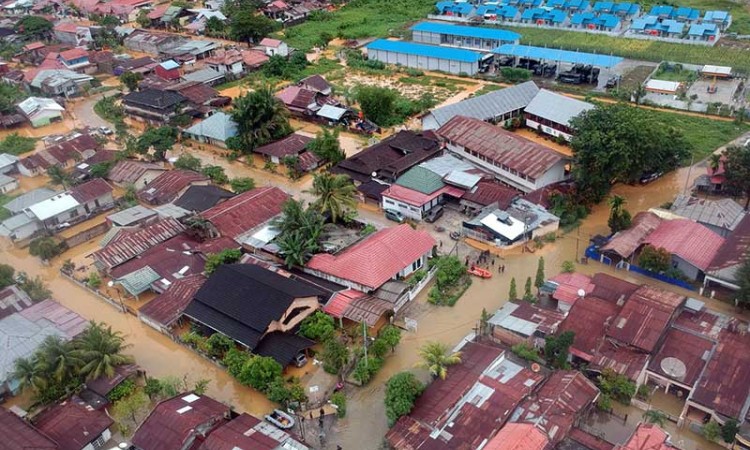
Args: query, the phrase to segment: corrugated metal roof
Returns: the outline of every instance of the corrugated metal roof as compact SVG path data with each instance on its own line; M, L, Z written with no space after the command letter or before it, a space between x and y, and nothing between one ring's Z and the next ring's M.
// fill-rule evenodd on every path
M137 205L107 216L107 218L113 225L120 226L127 226L144 220L157 214L156 212L141 205Z
M415 166L401 176L396 180L396 184L403 187L428 195L444 187L445 185L442 180L442 176L426 168L419 166Z
M510 44L504 44L492 51L497 54L536 59L543 59L549 61L556 61L572 63L589 64L604 68L610 68L620 63L624 59L619 57L589 53L522 45Z
M458 61L462 62L475 63L482 59L482 54L474 51L462 49L420 44L402 41L394 41L379 39L367 45L367 49L386 51L440 59Z
M701 223L713 225L728 230L734 230L746 215L746 212L741 205L732 199L727 198L712 200L678 194L673 203L670 209L673 213L688 219Z
M238 127L236 123L229 114L219 111L207 118L185 130L184 132L192 135L201 136L223 142L226 142L229 138L237 136L238 132Z
M115 240L102 249L95 251L92 255L96 262L104 268L110 269L131 259L144 252L153 246L166 240L171 238L185 230L185 226L173 218L167 218L139 230L130 232L120 231L126 235L120 236Z
M543 89L541 89L538 93L526 107L524 112L535 115L566 126L570 126L570 120L577 116L583 112L595 108L592 104L575 99Z
M136 296L144 292L149 289L151 284L159 280L162 277L149 266L145 266L120 278L115 281L121 284L131 295Z
M522 36L517 33L511 31L493 28L454 25L431 22L422 22L411 27L411 31L420 31L466 37L488 39L502 41L517 41Z
M725 239L713 232L703 225L686 219L665 220L651 233L647 236L644 242L657 248L663 248L672 254L678 256L699 269L705 271L719 251Z

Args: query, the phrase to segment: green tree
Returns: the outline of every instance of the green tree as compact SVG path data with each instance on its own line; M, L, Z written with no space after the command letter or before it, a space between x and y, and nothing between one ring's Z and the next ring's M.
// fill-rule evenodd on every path
M488 335L490 331L490 327L489 320L491 319L492 315L487 312L486 308L483 308L480 316L480 320L479 331L480 335L484 336Z
M564 273L571 273L575 272L575 265L573 261L569 261L565 260L561 265L561 271Z
M19 281L19 287L28 294L31 299L35 302L41 301L47 299L51 296L51 292L48 288L43 279L39 276L32 278L28 276L25 272L20 272L17 277Z
M213 183L222 185L228 183L229 179L225 172L223 167L215 165L211 165L203 168L201 172L204 175L210 178Z
M184 170L188 170L196 172L200 172L202 167L202 163L200 159L188 153L184 153L175 160L174 165L176 169Z
M93 380L103 376L110 377L114 376L116 367L125 364L133 363L133 357L121 353L131 345L127 344L121 332L112 330L111 326L105 324L92 321L75 342L76 354L83 363L79 373L88 380Z
M450 352L448 345L438 342L428 342L419 349L420 356L422 359L420 366L429 370L430 374L435 378L439 377L444 380L447 375L449 366L457 364L461 362L461 352Z
M716 442L721 435L721 427L716 421L712 420L703 426L702 431L704 438L711 442Z
M223 357L230 349L234 348L235 344L234 340L219 332L213 334L208 338L206 342L208 346L211 356L218 357Z
M272 32L276 30L277 26L276 22L269 19L263 15L259 14L252 10L239 10L232 18L230 25L229 34L232 39L238 41L244 41L250 44L258 42Z
M15 276L15 269L11 266L7 264L0 264L0 290L15 283L14 274Z
M658 273L663 272L669 269L671 265L671 255L665 248L658 248L658 249L651 245L647 245L643 247L638 258L638 265L647 270Z
M512 352L521 358L529 361L536 362L541 362L538 351L533 347L525 342L521 342L511 347Z
M115 403L112 409L112 414L117 422L121 432L126 435L130 434L141 422L146 416L148 412L150 404L149 398L142 390L136 390L133 394L128 397L122 399Z
M39 257L43 260L49 260L63 253L65 249L63 244L50 237L40 237L31 241L29 247L29 253L33 256Z
M112 167L114 163L110 162L102 162L91 165L89 170L89 174L91 178L107 178Z
M667 420L667 415L663 412L659 410L653 409L644 412L642 416L647 423L651 423L660 426L658 427L663 427Z
M331 132L328 129L324 128L319 132L317 133L316 138L309 142L307 146L307 149L322 159L334 164L338 163L346 158L345 152L341 149L339 139L339 131L335 130Z
M574 136L571 142L571 147L574 155L573 170L578 200L585 205L599 202L608 194L614 182L629 182L638 180L644 172L673 170L689 153L690 145L680 131L651 111L622 104L603 104L582 113L570 121Z
M729 443L734 443L736 434L739 432L739 425L737 420L730 418L724 424L721 428L721 436L724 442Z
M545 263L544 258L540 256L538 262L538 264L535 278L534 285L539 290L544 284L546 279L545 272Z
M738 269L735 276L736 282L739 288L736 292L735 297L737 304L746 307L750 306L750 257L745 257Z
M510 301L517 300L518 297L516 283L514 276L511 280L510 285L508 297Z
M256 148L284 137L292 132L288 119L289 113L283 103L275 97L271 87L266 85L242 96L234 100L234 105L231 116L238 125L238 134L239 150L244 153L249 153Z
M616 373L615 371L609 368L605 368L597 379L600 390L602 394L623 404L628 405L633 397L637 393L635 383L631 381L624 375Z
M527 279L525 283L524 290L523 300L526 301L531 302L535 301L535 297L532 292L532 282L531 277L527 277Z
M381 339L394 351L396 346L400 343L401 339L401 330L397 327L389 324L382 328L379 333L377 338Z
M92 288L95 289L99 288L101 286L102 280L98 272L91 272L87 280L87 285Z
M254 355L246 362L238 379L241 383L252 387L262 392L266 392L272 382L276 379L281 377L283 369L280 364L270 357Z
M249 361L250 357L248 352L235 347L228 350L222 360L222 364L226 367L230 375L231 375L235 378L239 378L245 365Z
M15 112L16 105L19 101L24 99L25 95L18 87L5 82L0 82L0 112L8 113ZM7 153L11 153L15 155L28 151L33 150L35 139L26 137L19 136L18 133L12 133L6 137L0 145L0 151ZM12 151L13 146L6 144L12 138L17 142L26 142L23 151Z
M138 14L136 18L136 22L140 28L147 28L151 26L151 20L148 16L149 11L145 10L146 9L141 9Z
M325 341L323 350L321 354L321 358L323 362L323 367L326 372L332 374L339 374L343 368L347 363L349 359L349 350L344 344L337 339L332 337Z
M130 93L138 90L139 83L144 79L141 73L131 72L127 71L120 75L119 79L122 85L126 87Z
M396 103L399 98L398 93L392 89L375 86L360 85L356 89L355 98L366 117L381 126L389 126L399 121L396 112Z
M164 160L166 152L174 147L177 137L178 132L176 128L168 126L163 126L156 128L149 128L136 140L135 149L139 154L147 154L152 148L154 160Z
M304 319L300 324L300 334L305 337L321 342L327 341L333 337L335 333L335 326L334 319L330 316L321 311L315 311L314 313Z
M233 192L239 194L246 192L255 188L255 182L253 178L247 177L238 177L240 178L235 178L230 181L230 185Z
M387 381L386 385L385 400L386 414L390 427L401 417L410 413L416 400L424 390L423 384L411 372L401 372L394 375Z
M28 15L20 19L15 25L15 31L26 37L37 38L44 38L49 36L54 24L40 16L32 15Z
M201 396L205 394L210 384L211 380L207 379L200 379L194 383L193 391L196 395L200 395Z
M545 341L544 354L546 362L552 367L558 369L566 368L568 364L569 347L573 344L575 335L573 331L566 331L556 336L546 336Z
M37 359L37 355L36 354L29 358L19 358L14 363L13 379L18 381L20 390L23 391L30 389L37 392L41 391L46 388L48 383L47 379L47 375L42 368Z
M151 377L147 377L146 382L144 388L144 392L148 395L149 399L154 399L158 398L161 394L162 390L162 386L160 380L156 378Z
M51 183L55 185L60 185L64 188L70 187L73 183L72 177L61 167L57 165L51 165L47 170L47 174L50 178Z
M608 225L612 233L614 233L629 228L631 224L631 216L629 212L623 208L623 207L626 202L625 198L618 195L615 195L609 198L610 212L608 220Z
M217 17L213 16L206 21L205 29L208 36L215 37L225 37L227 28L226 24L221 20Z
M221 265L226 264L230 264L238 262L242 256L241 250L237 249L226 249L216 253L209 253L206 258L204 269L205 273L210 275Z
M346 416L346 397L343 391L339 391L332 394L330 398L331 403L336 406L337 416L338 418L342 418Z
M730 146L725 150L724 155L726 159L724 164L726 180L724 188L736 195L745 197L745 207L746 211L750 205L750 144L742 146Z
M347 175L337 174L331 174L326 172L314 175L313 186L308 192L316 196L316 200L313 204L321 213L330 217L331 222L335 223L342 219L352 210L356 210L357 200L357 190L351 180Z
M279 249L279 253L283 256L285 265L289 268L297 266L304 266L308 258L317 248L317 242L306 236L299 230L280 235L276 239L276 243Z
M37 350L38 357L37 360L43 372L49 375L56 382L62 385L75 378L81 366L82 361L76 353L72 342L68 341L63 341L59 336L47 336Z

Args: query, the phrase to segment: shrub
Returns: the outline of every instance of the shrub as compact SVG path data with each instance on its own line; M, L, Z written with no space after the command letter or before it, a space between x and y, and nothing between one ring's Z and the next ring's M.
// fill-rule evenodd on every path
M316 311L316 312L304 319L300 325L300 334L307 338L319 341L326 341L334 335L335 331L335 323L332 317L320 311Z
M262 392L267 392L271 383L277 378L281 377L283 369L280 364L270 357L252 355L245 364L240 374L237 378L239 382L245 385L250 386Z
M100 277L98 272L92 272L89 276L87 280L87 285L93 289L96 289L100 287L102 282L101 277Z
M638 258L638 264L644 269L659 273L668 270L671 264L671 255L665 248L656 248L650 245L646 245L642 250Z
M540 362L541 360L539 353L535 348L525 343L520 343L513 346L512 349L513 353L525 360L535 362Z
M561 271L564 273L571 273L575 272L575 265L573 261L564 261L561 266Z
M239 377L245 365L250 358L250 356L248 352L239 349L235 347L228 350L222 360L222 364L226 367L230 375L231 375L235 378Z
M347 347L336 338L329 338L325 343L324 348L321 354L321 359L323 362L323 367L326 372L332 374L338 374L344 366L349 361L349 351Z
M341 418L345 417L346 413L346 397L343 392L339 391L332 394L330 398L330 402L337 407L337 417Z
M228 351L234 347L234 342L232 339L221 333L214 333L207 339L206 344L210 355L216 357L223 357Z
M136 385L132 379L127 379L121 383L114 388L107 394L107 398L112 404L123 398L130 396L134 391L135 393Z
M381 367L383 362L384 361L369 354L367 358L362 358L359 360L353 373L353 378L363 385L368 383Z
M41 237L32 240L29 246L29 253L33 256L39 257L43 260L49 260L63 253L67 248L65 244L61 242L57 242L53 237Z
M390 427L402 416L407 414L411 411L416 400L422 392L424 388L423 384L410 372L401 372L391 377L386 384L385 401L386 413Z

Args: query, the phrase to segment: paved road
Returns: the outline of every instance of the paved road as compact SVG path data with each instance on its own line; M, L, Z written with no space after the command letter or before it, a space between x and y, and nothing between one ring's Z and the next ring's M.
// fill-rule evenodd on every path
M88 126L96 128L103 126L112 127L114 125L103 119L94 112L94 105L101 99L106 96L116 95L118 91L109 91L101 94L97 94L75 102L71 110L71 114L76 126Z

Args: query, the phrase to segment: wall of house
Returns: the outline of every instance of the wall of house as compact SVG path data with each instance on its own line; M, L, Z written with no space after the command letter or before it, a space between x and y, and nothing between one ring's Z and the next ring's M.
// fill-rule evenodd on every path
M18 188L19 184L18 180L14 180L6 185L0 186L0 193L4 194L12 191Z
M510 43L518 44L518 40L514 41L504 41L492 39L474 38L446 34L416 30L412 32L412 41L417 42L435 45L446 45L469 49L486 50L492 50L503 44Z
M568 132L546 125L541 125L541 130L545 133L552 136L558 137L562 137L569 141L572 139L572 135ZM539 130L540 124L535 118L530 118L527 114L526 121L526 126L535 130ZM561 124L560 127L564 127Z
M410 205L395 199L382 195L382 209L392 209L401 212L406 217L418 221L422 221L424 210L425 205L419 206Z
M47 125L53 122L62 121L62 114L58 111L44 111L37 114L29 119L33 127L35 128Z
M404 278L408 276L412 273L424 267L426 267L429 256L433 253L431 249L430 252L425 253L411 264L406 267L399 272L398 275L400 278Z
M470 75L474 75L478 72L479 64L478 62L473 63L429 57L413 55L388 51L372 49L368 49L368 58L380 61L389 64L395 64L418 69L434 71L441 71L457 75L463 73Z
M699 280L702 273L700 269L676 255L672 255L672 265L679 270L688 278L691 280Z
M294 301L278 321L276 320L272 321L266 332L281 331L283 332L291 330L303 320L314 312L319 308L319 303L316 297L297 298ZM284 321L294 310L303 308L289 323L285 324Z
M158 331L164 334L169 335L171 331L167 328L163 327L158 323L150 319L149 317L142 315L139 312L138 317L143 323L144 323Z
M86 215L86 212L82 205L80 205L67 211L61 213L44 221L43 222L46 228L53 229L59 224L76 221L82 216Z
M19 241L24 240L33 236L37 231L41 229L41 226L39 222L33 221L21 227L17 228L11 233L10 238L14 241Z
M537 229L532 230L532 239L538 237L542 237L550 233L556 232L559 228L559 221L554 221L542 226L535 228Z
M103 444L110 440L112 436L110 429L106 429L103 433L90 443L85 446L82 450L97 450L102 448Z
M99 197L98 198L86 203L83 205L84 209L88 212L108 208L114 205L114 199L113 194L110 192L106 194Z
M492 326L491 338L498 343L506 345L511 347L520 343L525 342L530 342L528 338L525 338L514 333L501 327L497 326Z

